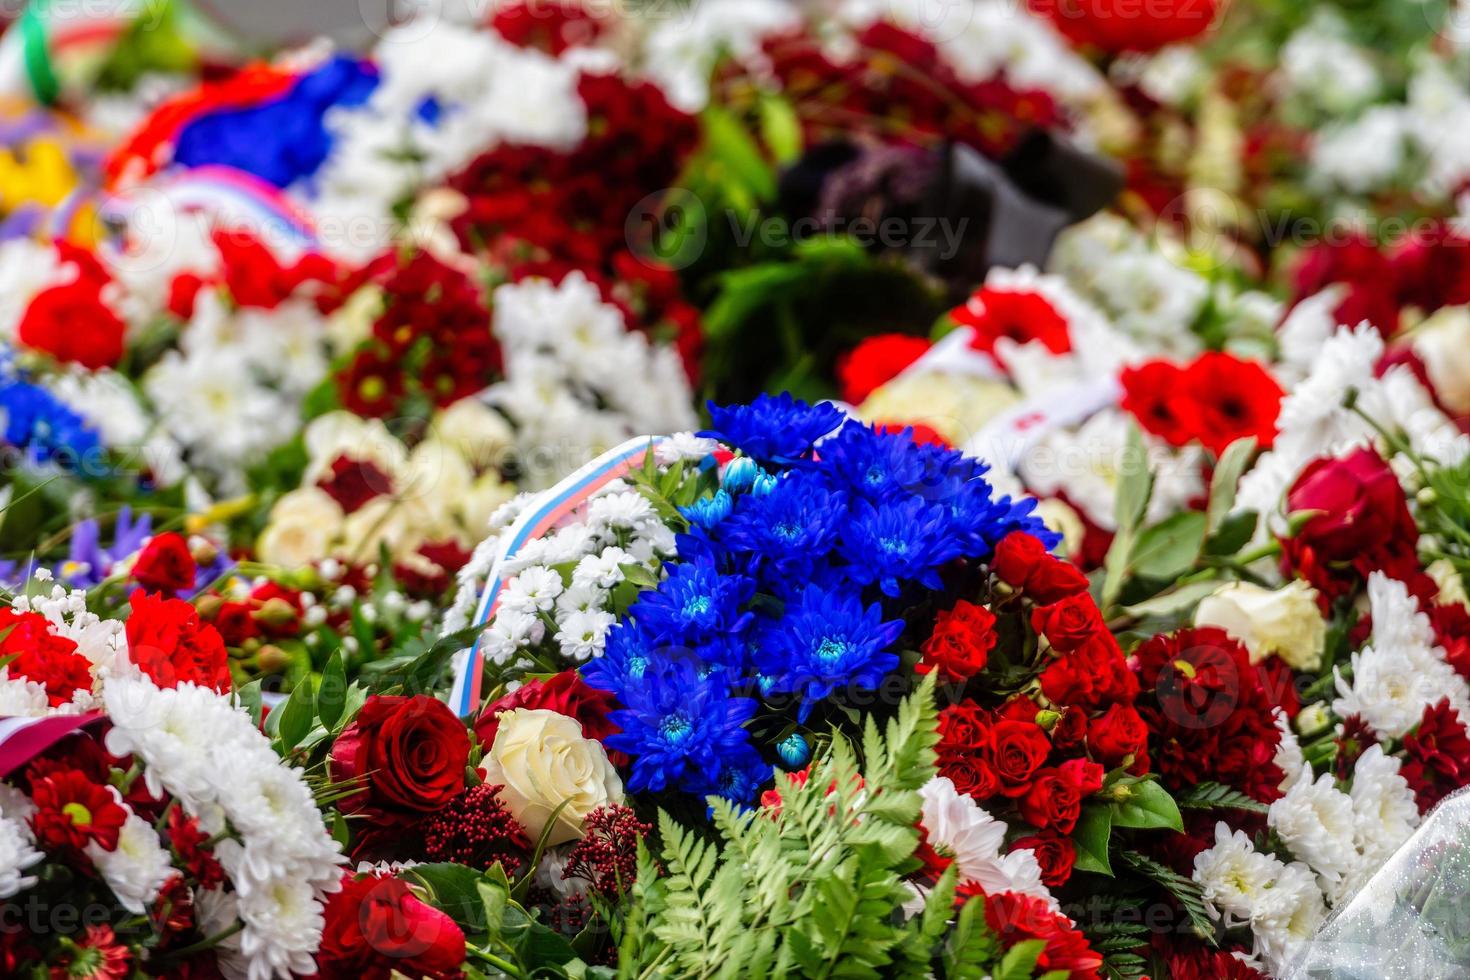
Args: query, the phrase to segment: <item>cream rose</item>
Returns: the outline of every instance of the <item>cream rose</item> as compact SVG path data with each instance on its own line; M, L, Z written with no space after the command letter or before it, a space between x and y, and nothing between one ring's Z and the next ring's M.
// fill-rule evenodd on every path
M1470 307L1449 307L1439 311L1424 321L1413 334L1412 349L1421 359L1440 401L1452 414L1470 413Z
M440 412L433 422L434 437L457 450L475 468L491 466L498 468L515 444L515 433L502 415L475 398L463 398Z
M598 807L623 801L623 786L601 743L583 737L580 723L573 718L545 709L513 709L499 714L499 724L493 745L483 761L486 783L503 786L499 796L534 841L538 840L558 806L563 805L547 838L551 846L581 837L584 817Z
M344 522L344 512L334 499L318 487L306 486L283 495L273 507L268 524L257 542L257 555L262 561L288 568L298 568L330 556Z
M1294 581L1285 587L1274 591L1248 583L1233 583L1225 586L1202 601L1195 612L1195 625L1220 627L1247 646L1254 663L1275 655L1294 669L1308 671L1319 669L1325 648L1326 625L1319 611L1316 591L1304 582Z

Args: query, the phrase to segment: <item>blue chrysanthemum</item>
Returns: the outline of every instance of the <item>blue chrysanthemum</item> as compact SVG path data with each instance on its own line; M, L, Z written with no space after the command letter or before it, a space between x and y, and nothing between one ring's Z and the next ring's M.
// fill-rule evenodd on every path
M826 402L812 406L784 392L779 395L762 394L748 405L719 406L709 402L711 428L699 434L705 437L715 438L761 461L783 463L794 462L809 453L816 442L840 426L845 417L841 410Z
M799 720L804 721L815 704L840 689L852 686L862 689L874 689L898 665L898 656L888 650L904 629L901 621L884 621L881 607L876 603L866 606L855 592L828 591L811 584L762 635L754 656L763 677L771 679L773 691L797 691L805 698L798 711Z
M860 585L877 583L885 595L897 598L905 582L916 582L930 589L942 588L938 568L960 555L961 548L952 531L950 517L945 508L916 497L908 497L875 505L864 501L857 507L854 517L843 528L839 550L849 563L847 574Z
M667 659L668 654L648 633L636 624L625 621L614 626L608 634L603 653L582 666L581 675L593 687L619 694L630 687L642 682L650 667Z
M846 495L828 487L824 480L810 472L792 471L783 475L769 493L759 496L752 495L740 498L732 515L721 527L722 540L730 549L751 554L772 566L777 573L788 576L802 575L813 562L824 558L834 546L840 529L847 518L848 504Z
M753 751L745 725L757 708L755 700L732 696L722 672L702 675L688 663L662 663L618 695L626 708L610 712L609 717L622 731L605 739L607 745L634 758L627 788L632 792L659 791L669 788L695 789L717 785L726 762L743 758Z
M88 462L95 464L94 456L99 452L100 442L97 434L84 419L45 388L23 381L8 379L0 381L0 410L4 417L4 440L26 451L30 457L40 462L55 461L75 467Z
M680 513L697 529L709 531L725 520L733 510L733 498L723 488L709 496L701 498L690 505L680 509Z
M663 643L693 646L711 637L739 632L749 623L751 615L740 608L754 593L754 582L742 575L722 571L707 552L672 566L667 577L656 589L642 593L628 612L650 636Z
M850 421L837 435L822 445L822 464L831 473L834 480L867 500L878 501L908 494L925 497L934 480L929 455L913 442L911 430L895 433L879 433L874 428Z
M946 511L963 556L981 558L989 556L1000 540L1013 531L1023 531L1037 537L1050 549L1060 541L1060 536L1048 529L1043 521L1033 513L1038 502L1033 499L1015 501L1008 497L994 498L988 481L978 478L965 481L953 481L947 491L937 501Z
M744 805L752 803L763 787L772 782L774 767L764 760L754 748L747 745L721 759L716 775L711 781L688 787L690 792L703 796L719 796L733 803Z

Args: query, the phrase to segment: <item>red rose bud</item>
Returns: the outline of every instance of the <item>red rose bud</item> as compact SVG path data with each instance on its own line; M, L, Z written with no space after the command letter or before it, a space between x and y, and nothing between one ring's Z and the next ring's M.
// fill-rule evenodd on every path
M1002 581L1025 594L1039 604L1049 604L1088 590L1088 581L1081 571L1074 566L1049 554L1040 540L1031 535L1017 531L1010 534L1000 542L992 559L992 570Z
M198 567L184 537L175 531L153 536L139 554L132 570L132 577L145 589L170 595L193 588Z
M466 727L443 702L423 694L411 697L374 695L368 699L356 717L334 744L329 764L334 781L360 780L365 788L340 802L344 813L365 812L387 822L406 822L444 806L464 789L470 742Z
M343 889L331 896L325 911L325 922L316 962L318 980L356 980L393 975L430 978L458 977L466 955L465 934L450 916L421 900L404 882L396 878L369 876L357 878L350 874L343 877Z

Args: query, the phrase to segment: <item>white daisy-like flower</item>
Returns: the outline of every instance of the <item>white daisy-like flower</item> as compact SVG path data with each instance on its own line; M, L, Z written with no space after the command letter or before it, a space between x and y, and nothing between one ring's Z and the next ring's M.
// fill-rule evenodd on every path
M1216 825L1216 843L1196 856L1192 878L1201 888L1204 900L1216 916L1231 926L1249 922L1264 910L1286 866L1274 856L1257 851L1244 831L1231 831L1223 821Z
M597 555L584 557L578 564L572 575L573 586L585 587L589 586L601 589L610 589L624 580L625 574L620 566L627 564L638 564L637 559L620 547L610 546Z
M1327 772L1314 780L1310 767L1304 765L1301 774L1284 796L1271 804L1268 813L1268 824L1297 858L1301 859L1328 883L1334 883L1355 872L1361 860L1355 845L1357 822L1352 798L1336 789L1332 775Z
M44 859L44 855L33 846L31 834L23 819L7 813L0 820L0 899L8 899L34 885L37 880L34 876L28 876L23 873Z
M557 598L564 590L563 580L557 572L545 567L529 567L520 572L506 587L500 598L501 608L507 611L531 614L550 611L554 606Z
M566 617L574 613L596 611L604 608L609 596L609 591L593 585L573 585L558 598L556 605L556 616L558 623L562 622Z
M1280 740L1273 760L1275 765L1282 770L1285 775L1279 789L1283 792L1290 790L1302 776L1305 761L1298 739L1284 710L1278 707L1274 711L1275 726L1280 734Z
M682 461L704 459L719 448L718 440L697 436L692 432L686 431L672 434L655 447L656 460L663 465L669 465Z
M483 647L487 657L498 665L508 664L524 649L541 641L545 637L546 625L538 616L530 613L502 609L498 611L491 625L481 634Z
M588 522L595 527L623 530L632 530L657 520L657 515L648 499L636 491L601 495L591 501L588 508Z
M618 619L612 613L601 610L571 613L561 622L560 627L554 638L565 656L577 661L584 661L601 654L605 646L606 636Z
M1251 923L1256 955L1269 967L1272 974L1278 975L1316 935L1327 916L1328 909L1312 871L1304 864L1294 863L1283 868L1270 896Z
M84 849L122 907L133 914L143 914L157 896L163 885L175 874L168 851L163 848L151 823L131 812L120 830L116 847L109 852L93 841Z
M1354 766L1350 795L1352 799L1356 823L1356 842L1368 870L1375 870L1419 827L1420 815L1414 793L1400 772L1400 760L1384 752L1381 746L1373 745L1361 755Z

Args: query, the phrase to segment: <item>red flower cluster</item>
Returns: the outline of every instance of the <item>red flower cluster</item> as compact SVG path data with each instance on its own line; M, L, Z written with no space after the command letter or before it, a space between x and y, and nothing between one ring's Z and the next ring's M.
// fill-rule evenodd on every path
M1414 792L1421 813L1426 812L1447 795L1470 782L1470 737L1457 710L1445 699L1434 705L1426 707L1420 722L1413 732L1405 736L1404 748L1408 756L1401 769L1401 774Z
M422 695L410 697L376 695L368 698L361 710L333 745L330 763L332 778L339 782L358 780L364 788L340 802L343 813L367 813L383 826L403 826L443 807L464 790L470 745L466 727L441 700Z
M599 18L594 10L583 4L564 0L520 0L516 2L497 5L490 19L490 26L508 41L522 47L534 47L559 58L567 49L594 44L604 31L604 19Z
M130 612L125 626L131 661L161 687L171 688L188 682L224 693L231 689L228 656L223 639L213 625L202 622L196 608L187 601L148 594L139 588L130 595Z
M962 683L985 669L989 652L997 640L995 632L996 617L984 607L961 599L952 609L939 613L933 633L921 648L922 658L915 668L921 675L938 669L944 681Z
M1047 605L1087 591L1089 582L1083 573L1073 565L1050 554L1040 540L1029 534L1014 531L1000 542L991 561L992 570L999 579L1038 604Z
M780 89L802 118L809 146L831 137L850 139L865 119L886 121L876 136L923 146L951 139L998 158L1006 153L1031 131L1063 127L1063 119L1051 95L1040 89L1015 89L1000 76L975 83L962 79L936 46L925 38L885 21L877 21L858 34L850 58L834 58L820 38L800 32L768 37L762 45ZM904 130L894 133L891 122L902 119ZM893 71L894 63L908 66L905 71Z
M872 392L897 376L926 353L932 345L926 338L896 332L868 337L851 350L840 357L836 365L836 375L843 399L852 405L860 405Z
M419 251L406 261L396 262L382 271L381 285L385 295L385 309L373 324L372 338L337 379L339 395L346 408L365 417L392 417L412 390L419 391L435 405L444 406L474 393L496 380L502 369L502 351L491 330L490 317L480 289L464 271L449 266L427 251Z
M1037 340L1055 355L1071 351L1071 341L1068 321L1040 292L982 287L973 294L965 304L951 311L950 316L958 324L973 328L972 347L994 356L997 344L1002 338L1021 345Z
M1234 440L1254 436L1262 448L1269 447L1276 436L1276 424L1284 391L1268 371L1256 362L1242 360L1222 352L1207 352L1184 368L1159 359L1124 370L1120 379L1124 389L1122 406L1137 418L1143 429L1178 447L1196 440L1218 455Z
M1022 942L1041 940L1046 944L1036 964L1037 972L1044 975L1058 970L1070 980L1097 980L1103 959L1065 916L1053 911L1043 899L1031 895L1008 892L984 896L986 921L997 936L1003 948L1008 949ZM965 899L971 896L968 890L962 886L958 894Z
M77 691L90 691L93 685L89 661L79 653L75 642L54 632L50 621L43 614L32 612L17 612L8 606L0 607L0 658L9 658L8 667L10 674L45 686L50 706L55 707L69 702Z
M111 282L110 276L93 255L75 246L60 241L56 246L62 264L74 267L77 272L68 281L47 287L33 297L17 327L17 337L22 344L48 353L60 361L74 362L93 370L115 365L122 358L126 324L103 300L103 291Z
M1218 0L1158 0L1145 4L1132 0L1028 0L1031 10L1050 19L1062 34L1077 44L1092 46L1106 53L1147 52L1197 37L1210 29L1218 10Z
M343 877L342 888L328 901L320 950L315 956L320 980L385 980L398 975L429 980L451 980L460 976L466 954L465 935L451 917L420 899L405 882L393 877L347 875Z
M1400 483L1390 467L1372 448L1360 448L1344 458L1319 458L1304 470L1286 496L1288 512L1315 512L1291 538L1283 540L1283 568L1306 581L1319 591L1325 609L1332 600L1348 594L1374 570L1404 581L1416 578L1419 568L1416 546L1418 531Z
M1192 786L1206 778L1229 785L1262 802L1276 800L1284 774L1273 761L1281 738L1272 713L1289 695L1276 689L1277 677L1251 662L1247 648L1218 628L1197 628L1154 637L1140 646L1134 655L1139 682L1151 697L1139 710L1153 736L1150 756L1169 786Z

